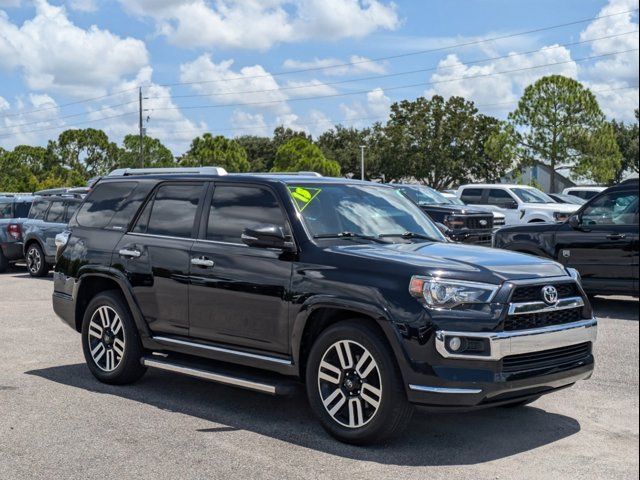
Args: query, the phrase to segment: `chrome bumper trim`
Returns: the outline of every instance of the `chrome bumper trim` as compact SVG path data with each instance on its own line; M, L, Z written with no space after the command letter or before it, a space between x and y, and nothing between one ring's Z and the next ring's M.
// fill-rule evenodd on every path
M554 305L549 305L541 301L517 303L510 304L508 314L511 315L517 315L539 313L551 312L559 310L583 307L584 305L584 301L581 297L578 296L574 297L570 297L561 299Z
M477 394L482 392L482 389L458 388L453 388L435 387L420 385L410 384L409 387L411 390L425 392L430 393L453 394Z
M565 324L526 330L495 332L469 332L437 331L435 337L436 349L443 358L474 360L497 361L507 356L534 352L553 349L588 342L594 343L597 337L597 322L596 317L576 322ZM447 338L456 336L471 339L481 339L488 340L490 349L488 355L469 355L452 353L447 350L445 344Z

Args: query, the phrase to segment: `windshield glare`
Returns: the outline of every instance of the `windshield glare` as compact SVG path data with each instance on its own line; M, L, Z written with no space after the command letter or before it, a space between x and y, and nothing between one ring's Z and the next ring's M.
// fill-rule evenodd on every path
M401 186L397 188L404 193L408 197L415 202L419 204L424 204L428 205L433 204L445 204L449 203L448 199L438 192L437 191L425 186Z
M513 188L512 190L521 200L526 203L557 203L550 197L544 193L536 189L530 188Z
M444 236L422 211L399 191L386 187L371 185L341 184L304 184L287 186L304 222L312 236L327 235L349 232L354 234L378 237L382 235L412 233L426 236L439 241L445 241ZM401 238L384 238L390 242L403 242Z

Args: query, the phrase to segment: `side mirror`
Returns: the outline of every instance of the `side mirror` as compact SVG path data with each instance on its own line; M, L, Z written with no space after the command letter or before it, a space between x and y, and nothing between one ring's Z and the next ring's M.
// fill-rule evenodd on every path
M517 209L518 207L518 203L515 201L507 201L506 203L505 201L504 208L507 209Z
M581 227L581 223L580 219L578 215L573 215L569 217L568 222L570 226L574 229L578 229Z
M278 226L270 224L262 224L249 227L244 229L240 239L247 245L251 247L262 248L270 248L281 249L287 251L293 250L294 246L293 242L287 240L286 236L282 228Z

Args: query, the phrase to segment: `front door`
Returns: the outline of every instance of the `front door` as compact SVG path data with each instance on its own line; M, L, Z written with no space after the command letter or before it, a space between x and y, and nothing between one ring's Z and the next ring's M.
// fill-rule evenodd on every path
M603 195L584 207L579 215L581 227L574 229L567 222L561 226L556 237L557 252L558 260L567 266L575 268L580 272L586 289L597 287L599 291L610 289L618 291L625 290L633 291L637 258L637 252L634 252L638 228L638 193L633 191L619 191Z
M244 228L262 224L278 225L289 231L285 215L274 192L265 186L231 183L217 183L210 196L211 200L204 211L200 235L193 245L191 256L189 303L190 313L190 336L198 339L280 353L287 353L289 347L288 294L292 269L291 255L275 249L249 247L242 242L241 235Z

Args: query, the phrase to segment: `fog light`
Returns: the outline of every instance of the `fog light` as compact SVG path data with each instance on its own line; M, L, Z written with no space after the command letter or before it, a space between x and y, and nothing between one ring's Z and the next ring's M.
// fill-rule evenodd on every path
M448 343L451 351L457 351L461 348L462 344L462 340L458 337L453 337L451 338L450 338Z

